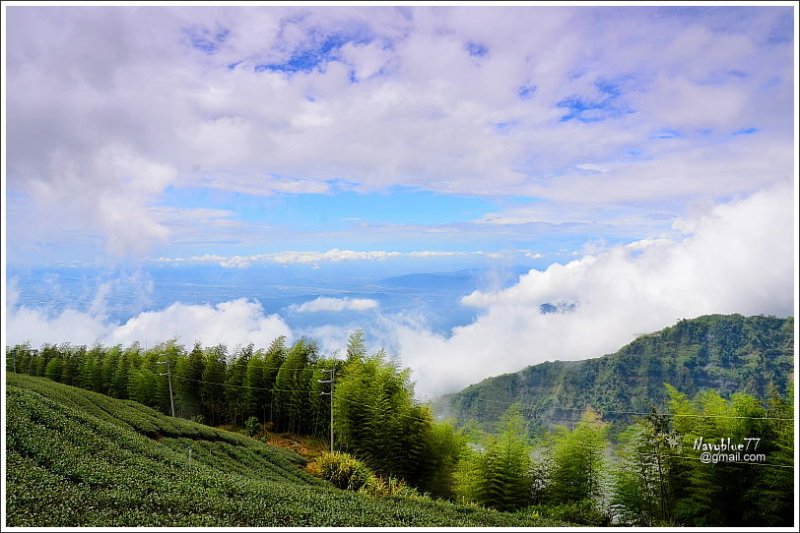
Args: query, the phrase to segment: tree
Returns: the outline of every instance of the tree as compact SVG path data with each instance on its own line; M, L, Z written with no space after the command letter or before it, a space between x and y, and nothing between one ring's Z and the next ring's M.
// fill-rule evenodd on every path
M467 449L467 440L465 434L457 430L453 420L435 422L430 425L424 436L424 450L419 486L421 490L439 498L452 499L457 495L454 491L457 465Z
M85 346L73 347L68 344L63 344L60 350L62 354L62 373L58 381L68 385L77 385L78 371L81 359L85 351Z
M50 359L47 364L44 371L44 375L45 377L54 381L59 381L61 377L62 373L62 359L59 355Z
M244 400L245 412L245 417L255 417L263 423L267 421L267 410L270 400L270 387L266 379L265 370L265 357L263 352L259 350L252 355L247 363L247 367L245 371L242 394Z
M774 521L789 525L791 514L786 514L786 491L791 484L778 488L766 479L774 476L786 483L788 476L774 472L769 476L764 471L775 467L739 461L702 462L696 442L719 445L722 440L735 444L758 441L760 445L756 452L763 453L773 461L772 454L779 454L783 443L792 442L788 437L779 438L780 430L774 433L772 423L779 421L767 419L767 410L752 396L742 393L733 393L730 399L725 399L715 390L705 390L691 399L667 385L670 400L669 405L675 419L675 429L680 435L684 452L691 460L686 461L686 472L676 491L675 516L679 524L697 526L752 526ZM769 501L764 500L764 492L783 495ZM791 460L782 465L791 465Z
M200 343L196 341L192 350L187 357L179 359L175 366L176 409L179 417L190 418L203 413L200 391L205 367L204 352Z
M359 329L349 335L347 350L346 351L347 360L349 361L353 359L364 359L367 355L364 339L364 331Z
M178 379L178 369L180 362L186 359L186 353L184 347L178 344L175 338L158 345L149 351L150 355L149 368L160 377L158 381L158 396L160 400L160 410L167 414L172 414L173 403L176 410L174 414L180 417L180 405L177 401L177 392L181 383ZM169 369L169 375L166 374Z
M98 343L90 350L84 353L79 365L78 374L77 385L85 389L100 392L102 391L102 368L103 358L105 351Z
M563 426L557 426L552 435L551 447L553 470L550 476L551 484L548 491L550 500L557 503L589 501L595 504L601 493L601 480L604 470L604 461L603 454L607 444L606 438L607 426L593 409L587 408L574 429L570 430Z
M113 378L121 355L122 349L119 344L108 349L101 366L101 392L110 396L114 397L113 386Z
M139 347L136 342L130 347L124 351L116 361L116 365L113 374L110 387L111 396L124 399L128 398L129 384L129 374L135 360L138 356Z
M269 410L269 414L268 421L276 422L275 402L273 389L276 381L277 375L286 358L287 351L286 348L286 336L280 336L272 342L265 355L264 370L264 387L270 389L266 398L267 403L266 406Z
M226 357L226 348L222 345L218 345L207 350L205 354L203 372L200 387L200 398L204 411L204 415L212 426L223 423L226 414L225 397Z
M228 366L226 381L225 398L227 409L231 417L231 424L236 425L245 420L248 403L245 386L247 369L249 362L253 356L253 345L249 344L238 352L234 357Z
M477 481L473 488L474 492L472 496L477 503L500 510L509 511L521 508L529 504L531 500L531 470L530 449L525 438L525 423L518 404L513 404L501 418L500 425L502 432L499 437L489 439L486 449L477 460Z
M620 436L618 450L619 461L614 476L614 492L613 503L619 507L624 522L644 526L673 524L673 518L676 488L679 484L679 474L685 470L680 462L679 451L680 440L677 434L672 430L669 416L659 414L653 409L651 414L628 427Z
M147 368L140 368L131 370L129 377L129 386L128 397L132 400L154 408L160 408L160 403L158 393L158 376Z
M307 370L310 361L316 357L316 345L300 338L289 350L277 374L273 391L273 401L277 427L282 431L297 432L301 431L306 422L303 418L304 412L304 407L307 403L310 390L309 385L309 377Z
M408 369L401 370L396 362L387 360L383 351L368 357L353 356L346 362L337 378L334 400L334 426L336 438L344 449L356 455L381 474L402 478L411 483L418 483L423 476L425 447L425 436L432 422L432 415L426 407L415 404Z
M758 469L758 479L750 490L753 495L754 509L759 511L759 525L771 527L776 526L791 526L793 522L795 501L793 477L794 445L795 440L794 421L795 416L793 406L794 386L791 381L786 396L781 396L774 387L771 392L766 413L767 418L764 439L764 446L762 450L772 466Z

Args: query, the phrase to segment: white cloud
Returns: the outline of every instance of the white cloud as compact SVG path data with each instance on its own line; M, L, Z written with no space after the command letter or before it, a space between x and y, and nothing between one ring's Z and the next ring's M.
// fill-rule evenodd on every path
M168 203L183 190L207 189L256 195L332 192L341 182L348 191L385 191L397 186L447 193L538 198L531 206L512 202L470 228L539 247L535 239L572 225L652 236L646 243L604 249L572 263L529 273L508 290L473 294L464 301L485 308L485 316L445 338L401 319L394 337L424 390L442 390L551 357L574 358L614 350L633 336L703 312L787 312L793 292L789 254L794 145L792 44L790 7L677 10L665 7L611 10L585 7L303 8L243 8L11 7L7 11L6 83L7 121L8 231L10 249L75 258L77 247L104 248L115 256L146 254L157 244L189 244L161 262L199 262L242 268L261 261L287 265L453 255L463 252L354 250L292 251L246 255L205 254L209 242L231 240L255 228L236 220L237 210L176 207ZM90 341L179 334L189 343L199 330L213 342L240 336L239 342L288 329L279 317L263 315L256 304L239 301L213 306L173 306L116 326L104 323L99 300L92 314L66 311L56 316L10 304L9 338ZM332 35L350 35L351 41L309 72L255 72L257 65L283 62ZM686 213L691 205L751 194L771 189L675 226L687 236L661 235L664 221ZM192 47L187 29L229 30L213 55ZM574 313L538 315L540 302L580 301ZM571 107L585 107L587 122L569 118ZM485 56L470 56L467 43L485 46ZM669 139L657 138L666 128L677 130ZM753 136L731 133L756 127ZM358 230L387 231L378 224ZM552 224L536 234L534 224ZM273 227L264 242L279 234Z
M66 310L55 316L49 316L41 310L23 307L12 308L7 316L7 345L29 342L35 347L44 343L59 344L66 342L86 344L95 342L103 338L108 333L108 327L101 318L73 310Z
M667 8L620 10L526 6L429 8L301 8L252 7L214 8L43 8L19 6L9 9L7 64L8 171L10 191L27 194L36 208L10 220L14 233L27 240L73 240L76 231L98 239L114 254L139 253L179 237L180 231L160 210L166 190L183 187L203 187L249 194L329 193L333 181L344 180L356 191L386 190L396 185L449 193L489 195L532 195L566 205L577 202L651 204L670 197L685 200L749 193L791 176L793 76L791 42L773 38L783 22L791 18L791 8L731 8L693 14ZM331 35L350 40L309 72L255 72L258 65L283 62L300 52L312 50ZM189 32L204 30L208 39L225 28L227 37L212 45L212 54L192 47ZM587 105L600 121L561 120L570 113L570 101ZM653 140L653 133L668 127L680 129L685 142ZM731 131L759 127L759 134L732 141ZM479 43L487 51L481 58L469 55L467 43ZM620 91L606 107L603 83ZM529 99L518 95L527 86Z
M432 332L420 318L412 314L375 314L376 331L370 331L371 337L401 358L402 365L411 367L420 394L438 394L451 391L488 377L552 359L583 359L613 352L639 335L655 331L682 319L713 313L792 315L794 303L794 237L793 188L780 186L737 201L713 207L703 215L674 223L684 237L672 239L647 239L630 244L606 247L567 264L553 264L544 270L532 270L508 288L469 294L461 302L482 311L472 324L455 328L449 337ZM251 342L266 347L277 335L297 336L278 315L266 315L259 304L240 299L216 305L189 305L176 303L160 311L144 312L122 324L108 324L101 316L69 310L55 315L17 305L18 292L12 279L7 301L8 343L22 342L125 343L136 341L152 344L177 336L182 343L226 344L231 347ZM369 299L321 297L292 308L294 312L378 310L378 303ZM326 354L345 347L348 334L358 326L335 324L313 327L302 333L319 339ZM569 312L541 314L540 304L577 304ZM92 309L103 309L96 301Z
M15 306L13 302L7 306L7 345L28 342L35 346L45 343L56 343L91 344L98 342L108 345L122 344L126 345L137 341L142 345L152 345L174 338L186 346L198 341L206 345L224 344L230 348L251 343L259 347L267 347L277 336L284 335L291 340L293 332L279 315L265 315L260 304L241 299L213 305L191 305L176 303L162 310L143 312L122 324L108 323L102 315L68 309L52 316L43 310Z
M515 371L532 364L555 359L584 359L615 351L635 337L674 324L677 320L712 313L771 314L786 316L793 314L795 288L793 271L794 253L792 187L783 186L719 207L681 227L692 232L680 240L650 240L626 246L616 246L564 265L554 264L542 271L532 270L510 288L493 292L474 292L463 299L464 304L483 308L483 314L474 323L454 329L450 337L434 334L421 325L400 321L387 328L405 364L412 367L420 390L440 392L454 390L493 374ZM577 301L577 307L570 313L540 314L539 304Z
M179 257L159 257L154 261L162 263L213 263L228 268L245 268L250 266L254 263L265 262L285 265L298 264L304 265L308 264L313 265L321 263L352 261L383 261L388 259L405 257L420 258L431 258L465 256L493 256L494 254L481 251L464 252L428 250L405 252L377 250L363 251L333 249L325 251L288 251L242 256L224 256L212 254L206 254L201 256Z
M181 342L191 343L197 340L208 346L220 343L230 347L252 343L259 346L268 346L271 341L282 334L291 338L291 331L282 318L276 315L265 315L260 304L240 299L211 306L205 305L188 305L177 303L162 311L143 313L114 329L109 336L109 343L127 342L138 339L151 339L159 341L176 336Z
M376 309L380 306L377 300L361 298L342 298L318 297L316 299L296 305L292 305L290 309L295 312L301 313L316 312L366 311Z

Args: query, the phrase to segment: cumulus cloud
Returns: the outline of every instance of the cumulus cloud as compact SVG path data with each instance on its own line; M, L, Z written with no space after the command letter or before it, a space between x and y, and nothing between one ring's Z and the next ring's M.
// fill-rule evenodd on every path
M440 392L454 390L483 378L549 360L583 359L614 352L635 337L674 324L677 320L713 313L725 313L791 315L794 307L793 189L783 185L728 204L719 205L703 216L675 223L684 234L682 239L652 239L625 246L614 246L564 265L554 264L544 270L532 270L510 288L492 292L475 292L463 298L463 304L481 308L483 313L474 323L454 329L449 337L432 333L421 324L400 320L387 329L405 364L413 368L420 390ZM540 313L540 304L566 302L578 303L570 313Z
M181 238L188 229L169 220L167 192L182 188L204 188L258 195L333 192L340 181L357 191L385 190L398 186L445 193L535 196L562 206L580 202L637 203L749 193L791 175L792 119L791 8L731 8L704 10L507 7L327 8L300 7L164 8L11 6L8 10L7 90L8 173L10 193L26 195L31 209L14 215L9 222L15 233L31 241L74 241L78 233L114 254L140 253ZM759 133L740 136L733 146L731 132L754 127ZM677 136L665 142L656 133L673 128Z
M138 343L142 345L151 345L175 338L181 343L188 345L198 341L205 345L223 344L231 348L252 343L258 347L266 347L277 337L283 335L291 340L293 334L285 321L277 315L266 315L260 304L240 299L213 305L191 305L176 303L162 310L143 312L122 324L109 323L103 316L71 309L52 315L43 310L17 306L12 300L7 306L7 345L28 342L35 346L45 343L58 343L91 344L98 342L108 345Z
M24 307L19 308L11 308L6 318L7 337L6 344L11 345L28 342L35 346L45 343L56 344L67 342L81 344L89 344L98 341L106 336L109 328L102 318L96 317L90 314L69 309L62 312L55 316L50 316L43 310Z
M289 308L293 311L299 313L318 312L364 311L376 309L380 306L377 300L361 298L342 298L321 297L298 305L294 305Z
M474 292L462 298L462 304L476 308L482 313L472 324L454 328L449 336L432 332L422 318L412 312L382 315L377 302L369 299L321 297L290 308L293 312L346 311L374 311L374 330L368 332L376 343L399 355L403 365L412 368L419 394L429 395L452 391L490 376L549 360L585 359L613 352L640 335L674 324L677 320L713 313L791 315L794 307L794 192L791 186L779 186L709 210L673 224L680 237L646 239L625 245L606 246L567 264L554 264L543 270L530 270L508 288ZM18 289L10 283L7 304L8 342L130 343L134 341L153 344L176 336L183 343L225 344L231 347L252 342L263 347L280 334L292 338L302 333L318 340L327 354L344 348L349 333L358 325L334 323L293 331L281 316L267 315L259 304L241 299L214 305L173 304L165 309L141 313L123 324L112 324L92 312L64 311L56 315L17 305ZM545 303L570 312L542 312ZM103 308L96 301L91 309Z
M705 312L789 313L793 291L789 242L794 154L794 88L792 7L723 7L714 9L541 7L356 8L274 7L171 8L10 6L7 10L6 93L8 245L12 258L48 260L176 253L158 261L244 267L261 261L287 265L481 253L477 252L349 250L257 252L323 240L291 226L265 229L247 222L246 208L192 203L196 197L285 195L385 191L396 188L511 199L470 225L413 227L414 238L439 230L448 239L478 236L539 249L539 240L576 230L587 239L653 237L630 246L601 246L575 262L530 272L507 290L469 294L463 302L483 310L481 318L445 337L408 318L394 318L387 334L424 389L439 391L550 358L577 358L613 351L636 335ZM244 342L290 331L283 320L244 300L204 307L179 304L135 317L125 324L108 324L102 316L102 297L89 313L66 311L56 315L11 304L8 310L9 340L93 342L180 335L183 341ZM377 224L361 227L341 242L388 242L399 230ZM238 255L222 255L217 247L257 233L261 239ZM751 195L746 199L715 208L704 216L688 216L691 206ZM574 312L540 314L539 304L579 301ZM685 218L670 231L664 229L676 216Z

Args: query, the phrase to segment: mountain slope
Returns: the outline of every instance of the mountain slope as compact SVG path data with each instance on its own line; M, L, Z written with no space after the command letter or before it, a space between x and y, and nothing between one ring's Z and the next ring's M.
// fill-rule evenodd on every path
M422 499L378 498L335 489L303 472L303 458L244 436L165 416L140 404L111 398L40 378L7 373L6 526L261 526L532 526L549 524L521 513L510 514Z
M774 385L781 393L785 392L793 367L793 320L762 316L744 317L740 315L710 315L682 321L661 331L640 337L613 354L589 360L548 362L528 367L516 373L493 377L442 398L437 406L439 411L460 421L476 420L489 428L513 402L521 402L531 431L576 420L587 405L602 410L606 420L629 420L632 412L646 412L653 406L661 406L666 398L665 382L692 396L702 389L715 388L725 395L742 390L760 398L768 397L770 387Z

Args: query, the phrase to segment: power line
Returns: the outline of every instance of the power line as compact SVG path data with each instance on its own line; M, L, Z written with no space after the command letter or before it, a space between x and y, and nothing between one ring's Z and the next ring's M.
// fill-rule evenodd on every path
M643 416L650 416L654 414L658 416L678 418L729 419L764 420L793 421L794 418L759 416L725 415L645 412L596 408L601 415L612 414ZM545 417L541 416L541 411L555 409L584 412L586 408L572 407L536 402L524 404L520 402L507 402L479 397L472 402L489 403L509 407L515 403L520 404L520 409L526 412L533 418L538 418L548 420L555 420L574 421L568 418ZM304 389L281 389L249 386L230 383L220 383L175 376L175 378L184 381L191 381L226 387L234 387L243 389L286 392L309 392ZM312 367L307 367L299 369L287 370L280 366L263 366L260 368L280 371L284 369L284 374L296 375L308 372L313 373L318 370ZM318 369L322 372L330 372L330 369ZM171 388L171 376L167 376L170 380L170 390ZM329 359L335 362L339 359ZM12 357L16 364L16 357ZM228 362L224 365L229 368ZM169 365L167 374L170 374Z
M658 416L678 418L709 418L732 419L761 420L794 421L794 418L775 417L765 416L759 417L735 415L723 415L645 412L596 408L601 415L610 414L641 416L650 416L654 414ZM520 404L520 409L528 412L531 416L538 417L537 410L557 409L584 412L586 408L571 407L549 404L527 403L529 404ZM246 389L288 392L306 392L303 390L295 390L253 387L226 383L216 383L188 378L180 378L176 376L176 379L188 380L222 386L235 387ZM506 402L479 397L473 401L503 405L507 407L519 402ZM286 372L295 376L313 369L307 367ZM262 370L281 370L283 366L262 366ZM70 348L86 349L85 345L76 346L64 342ZM120 356L124 356L131 348L128 348L121 352ZM234 362L241 357L234 354L231 361ZM268 353L260 350L252 352L254 357L259 351L263 354ZM32 347L31 352L36 353L40 351ZM226 368L233 364L225 361ZM342 360L331 358L330 361L340 361ZM321 372L331 372L328 368ZM62 345L51 345L57 348ZM16 357L14 357L14 365L16 362ZM564 418L560 420L572 420Z
M188 381L213 385L216 386L240 388L254 390L288 392L302 392L311 393L312 391L305 389L288 389L276 388L254 387L229 383L212 382L203 380L175 376L175 379L182 381Z
M732 415L716 415L669 413L628 411L597 408L595 409L601 414L623 414L645 416L650 416L655 414L656 416L673 417L710 418L741 419L795 421L795 418L773 417L764 416L759 417ZM587 408L572 407L550 404L529 403L525 404L521 402L503 402L496 400L491 400L483 397L479 397L470 402L470 405L474 402L492 403L509 407L515 404L520 404L520 409L525 410L538 409L542 410L553 409L557 409L583 412Z
M289 389L275 388L253 387L228 383L213 382L175 376L175 379L183 381L189 381L208 384L217 386L241 388L266 391L289 392L295 392L306 393L310 395L314 392L307 389ZM351 398L337 396L338 400L336 401L343 401L375 409L377 406L359 401ZM410 418L422 421L429 421L430 419L419 417L405 413L394 413L394 416Z

